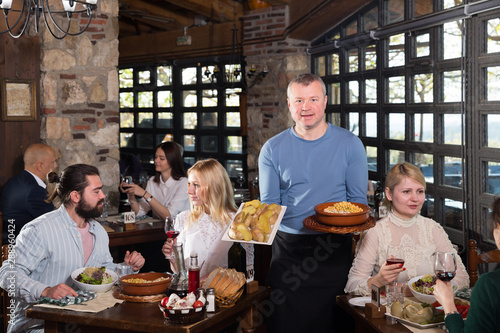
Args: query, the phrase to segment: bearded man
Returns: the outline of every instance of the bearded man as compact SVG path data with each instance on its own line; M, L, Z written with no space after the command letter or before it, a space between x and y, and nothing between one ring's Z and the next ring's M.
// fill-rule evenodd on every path
M105 195L103 191L98 169L87 164L76 164L65 169L60 177L50 177L57 185L48 200L58 199L62 203L59 209L45 214L25 225L16 240L16 244L9 253L9 259L5 261L0 269L0 286L11 294L15 302L15 309L10 314L8 332L35 332L43 329L43 321L25 318L25 311L42 297L58 299L68 296L79 296L71 287L71 273L79 267L99 267L104 266L113 271L116 266L109 251L109 240L106 230L93 219L100 216ZM144 264L145 260L139 252L127 252L124 261L137 272Z

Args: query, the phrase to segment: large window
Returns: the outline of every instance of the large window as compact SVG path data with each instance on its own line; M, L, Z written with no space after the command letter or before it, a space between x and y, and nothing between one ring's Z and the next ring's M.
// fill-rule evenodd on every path
M326 116L330 122L348 129L360 137L366 147L371 181L382 181L390 168L398 162L408 161L420 167L427 181L427 199L421 214L434 219L443 225L453 242L464 246L468 237L480 238L483 247L493 243L490 224L486 217L494 195L500 195L500 25L500 14L498 10L479 14L471 18L461 17L454 21L444 20L425 25L420 29L405 29L405 23L418 24L418 20L436 14L463 11L462 2L454 0L382 0L373 2L371 7L344 21L343 25L334 27L321 41L339 40L339 48L326 48L320 43L312 47L312 65L315 72L323 78L328 88L329 100ZM392 31L382 38L354 38L367 35L376 26L381 31Z
M162 65L125 67L119 68L120 93L120 149L138 156L144 166L152 173L154 149L160 143L166 141L175 141L184 147L184 161L191 165L197 160L211 157L216 159L224 165L231 178L235 179L240 172L246 174L246 137L241 135L240 107L240 97L242 90L240 65L223 62L206 62L208 63L186 62L175 65Z

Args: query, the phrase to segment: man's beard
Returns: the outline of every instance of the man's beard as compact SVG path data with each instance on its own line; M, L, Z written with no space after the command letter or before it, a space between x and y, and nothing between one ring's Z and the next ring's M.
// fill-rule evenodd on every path
M97 206L91 207L90 205L85 199L82 195L82 198L75 208L75 212L81 217L87 220L90 219L98 217L102 214L102 206L98 206L102 203L103 203L104 199L102 199L95 205Z

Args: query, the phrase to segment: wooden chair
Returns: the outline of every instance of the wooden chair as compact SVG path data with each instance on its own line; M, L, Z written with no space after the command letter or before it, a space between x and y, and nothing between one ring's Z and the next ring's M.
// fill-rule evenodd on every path
M10 300L10 299L7 294L7 291L3 289L0 289L0 299L2 310L1 317L2 325L1 327L3 328L2 332L7 332L7 328L9 319L11 317L7 316L8 311L7 307L9 306ZM9 248L8 245L3 245L1 248L0 266L4 261L8 259Z
M500 250L494 250L484 253L478 254L476 249L477 245L475 240L471 239L468 243L468 267L470 279L470 287L473 287L477 281L479 277L478 270L478 264L496 263L500 263Z

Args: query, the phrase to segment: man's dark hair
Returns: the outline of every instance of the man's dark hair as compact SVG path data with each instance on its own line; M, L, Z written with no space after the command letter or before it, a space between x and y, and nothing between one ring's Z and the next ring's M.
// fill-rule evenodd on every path
M58 197L59 197L60 203L65 205L71 203L71 192L76 191L81 195L83 195L84 190L89 184L87 176L95 175L99 176L99 172L97 168L93 166L85 164L77 164L67 167L58 178L54 173L49 174L49 182L53 182L57 183L56 187L49 197L47 201L51 201Z

